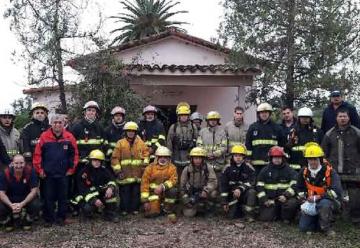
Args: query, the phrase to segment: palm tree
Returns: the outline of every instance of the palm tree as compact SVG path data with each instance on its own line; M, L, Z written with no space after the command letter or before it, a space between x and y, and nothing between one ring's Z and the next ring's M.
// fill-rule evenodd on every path
M111 44L112 45L116 43L124 43L132 40L141 39L147 36L160 33L170 28L176 28L183 31L183 29L178 28L178 25L187 24L186 22L176 21L169 21L169 18L181 13L188 13L188 11L177 11L171 12L171 9L180 3L172 0L135 0L135 2L130 0L125 0L120 2L128 13L121 13L117 16L111 16L110 18L117 19L116 23L123 23L122 27L112 30L111 33L121 33L115 37Z

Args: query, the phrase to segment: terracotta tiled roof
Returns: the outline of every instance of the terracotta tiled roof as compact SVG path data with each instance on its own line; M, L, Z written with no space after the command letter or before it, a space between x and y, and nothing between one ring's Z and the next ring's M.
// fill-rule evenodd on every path
M28 94L30 95L35 93L50 92L55 92L59 91L59 86L57 85L53 85L55 86L45 86L33 88L23 89L23 94ZM65 85L65 90L71 90L74 85L68 84Z
M237 73L253 73L257 74L262 73L260 69L252 67L237 67L230 65L225 64L199 65L174 65L176 64L169 65L165 64L163 65L135 64L125 65L126 70L133 71L137 71L141 72L146 70L151 72L156 71L162 72L163 71L168 70L172 72L178 71L183 72L198 72L196 71L205 72L210 72L214 73L219 72L226 73L224 72Z
M166 31L154 35L148 36L142 39L132 41L110 48L115 51L120 51L128 49L134 47L142 45L158 40L171 36L175 36L182 39L186 40L190 42L204 46L214 50L217 50L228 54L231 50L227 48L222 46L205 40L200 38L196 37L190 35L172 28Z
M59 86L47 86L45 87L32 88L26 89L23 90L23 94L31 94L35 93L48 92L57 91L59 90Z
M213 65L147 65L136 64L132 65L127 65L125 69L135 71L133 70L142 71L146 70L151 71L160 71L169 70L173 72L178 71L184 72L186 71L193 72L197 71L208 72L214 72L241 73L247 72L260 73L261 71L256 67L252 68L246 67L237 67L230 65L223 64ZM131 41L108 49L113 53L139 46L143 45L165 38L169 37L174 36L187 41L218 51L229 54L231 50L227 48L200 38L192 36L183 32L181 32L175 29L170 29L161 33L149 36L145 38L138 40ZM87 54L89 55L80 56L71 60L67 61L66 65L71 67L76 70L80 71L82 70L81 65L85 63L86 65L88 59L95 54Z

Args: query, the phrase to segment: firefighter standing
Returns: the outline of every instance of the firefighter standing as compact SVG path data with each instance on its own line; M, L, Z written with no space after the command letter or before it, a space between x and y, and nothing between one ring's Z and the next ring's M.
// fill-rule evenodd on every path
M30 114L32 115L31 121L27 124L26 124L21 133L20 137L22 144L23 154L27 163L32 163L32 158L35 148L35 147L39 140L40 135L50 127L47 116L48 114L48 109L44 104L36 102L32 105Z
M271 105L267 103L261 103L257 108L258 121L250 125L246 137L246 147L250 155L251 153L251 162L255 169L257 174L269 163L268 158L268 152L271 147L277 145L282 147L285 145L286 139L284 135L280 126L271 120L271 116L273 109Z
M236 106L238 107L235 107L233 116L234 116L232 121L231 121L226 124L224 129L226 134L228 145L228 151L226 152L230 153L231 150L234 145L238 145L245 144L246 134L248 129L248 125L244 123L244 110L242 107Z
M294 112L293 108L288 106L283 106L282 109L281 113L282 115L282 120L280 124L281 127L285 136L287 140L290 132L295 126L297 122L297 120L294 116Z
M135 122L127 122L124 127L125 137L117 142L117 143L112 154L111 165L116 177L117 182L119 186L120 198L121 199L120 206L123 215L130 213L137 214L140 206L140 184L144 169L149 163L149 150L147 146L137 134L138 126Z
M198 133L201 129L201 126L203 121L203 117L199 112L195 112L191 114L190 119L193 125L194 125L197 127Z
M256 191L254 188L255 180L256 180L254 168L244 160L247 152L244 145L234 145L231 150L231 158L230 165L226 167L221 176L221 194L223 207L225 212L229 218L240 217L243 213L250 223L254 220L254 212L257 199L256 198Z
M80 167L88 162L87 158L89 154L92 150L98 149L103 150L105 147L107 142L106 142L104 133L103 129L98 122L98 118L100 113L100 109L98 103L94 101L87 101L83 107L84 115L83 119L79 122L73 125L70 130L76 139L78 145L80 160Z
M64 129L64 120L62 115L53 115L51 118L51 128L50 128L41 134L38 144L36 146L33 158L33 165L42 180L43 186L44 211L43 216L49 227L56 221L59 225L64 225L67 212L68 188L69 178L67 178L75 173L79 158L76 140L73 135ZM57 207L57 212L55 216L55 210Z
M220 122L221 116L217 111L210 111L206 117L207 124L208 126L204 128L200 131L199 136L197 140L197 146L202 147L206 151L207 155L206 162L213 167L216 173L219 181L220 179L220 175L225 165L226 146L227 144L226 135L224 129L220 126Z
M139 123L139 129L138 133L141 138L149 148L150 156L151 163L155 158L155 153L156 149L160 146L165 146L166 142L165 134L165 130L163 124L157 118L157 110L155 106L147 105L143 110L143 119Z
M297 184L297 189L298 195L303 202L299 226L301 231L310 232L310 233L319 229L327 234L334 237L335 233L331 228L331 224L333 219L333 215L335 211L339 210L342 193L342 190L339 176L331 166L323 160L324 152L318 144L314 143L308 143L305 149L304 156L308 162L308 166L303 168L298 175ZM312 206L313 210L309 212L309 210Z
M112 109L111 114L112 118L111 123L105 130L105 137L108 143L108 149L106 155L107 157L111 158L112 153L114 148L115 148L117 141L124 137L124 130L123 130L125 123L125 115L126 113L124 108L117 106Z
M0 140L0 169L1 171L3 167L4 168L8 167L11 163L10 157L9 157L7 152L6 149L6 148L2 142L1 138Z
M337 124L326 133L322 143L322 147L326 157L335 170L340 175L342 186L347 194L347 196L344 200L348 202L345 214L349 214L352 223L359 227L360 227L360 130L351 124L349 110L345 108L339 108L337 111L336 118Z
M203 148L199 147L195 147L190 151L191 164L185 167L182 173L181 178L180 186L181 192L181 198L183 205L183 212L184 216L189 217L194 217L197 213L205 214L213 210L216 202L218 193L217 190L218 183L216 175L212 166L208 165L206 161L207 152Z
M286 155L281 147L275 146L269 150L270 163L261 170L257 178L257 182L256 186L258 194L257 195L259 201L260 209L259 220L264 221L273 221L280 218L282 220L286 223L289 223L294 217L296 213L298 205L295 192L296 186L297 173L293 169L289 167L285 160Z
M178 121L170 127L167 137L167 146L172 153L172 162L176 165L178 174L180 175L184 167L190 164L189 160L188 155L190 151L196 144L196 140L198 136L198 132L196 126L192 124L189 118L191 111L188 105L184 104L182 105L178 105L176 112L178 117Z
M306 107L304 107L299 109L298 114L298 119L296 124L294 128L290 130L288 142L286 146L289 150L290 157L289 162L290 167L299 172L301 168L306 166L308 161L303 157L303 153L305 149L305 144L309 142L315 142L321 144L323 137L323 131L314 124L312 117L313 117L313 113L311 109Z
M174 207L176 202L177 190L176 186L178 178L176 170L176 166L171 163L171 151L165 147L161 146L155 151L156 158L154 162L150 166L146 167L141 181L141 200L144 204L145 217L152 217L157 216L163 211L168 215L169 219L174 221L176 217Z
M9 156L11 160L13 156L20 153L20 134L19 132L14 126L15 115L12 111L8 110L3 110L0 114L0 136L5 147L8 155Z
M81 208L86 217L91 218L96 210L100 210L104 209L104 218L108 221L118 222L117 212L118 198L118 189L114 178L111 171L104 165L105 156L103 152L99 150L94 150L90 152L89 157L90 163L82 168L77 175L77 181L79 196L77 197L77 201L82 203Z

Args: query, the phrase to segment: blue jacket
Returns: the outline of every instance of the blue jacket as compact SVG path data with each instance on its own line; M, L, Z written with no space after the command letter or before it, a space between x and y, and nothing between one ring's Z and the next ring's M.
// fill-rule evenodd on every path
M331 103L325 109L323 113L322 120L321 128L325 134L328 130L329 130L336 125L336 111ZM344 101L343 101L339 108L347 108L349 111L351 125L352 125L360 129L360 121L359 116L355 107L349 103Z
M53 132L51 127L49 129L41 134L39 142L36 146L33 158L33 163L34 167L39 174L44 172L47 177L61 177L65 176L67 172L74 174L78 161L78 150L76 141L73 135L65 129L60 137L56 137Z

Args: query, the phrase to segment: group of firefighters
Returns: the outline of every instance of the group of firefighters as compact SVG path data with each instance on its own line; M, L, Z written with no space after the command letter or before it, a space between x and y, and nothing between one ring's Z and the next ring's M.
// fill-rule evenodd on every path
M111 124L103 130L99 122L100 107L94 100L85 103L83 119L70 126L65 115L53 114L48 121L48 108L40 103L34 103L31 110L32 120L19 132L13 126L15 115L8 111L0 112L0 157L4 168L0 176L0 223L4 225L6 231L12 231L17 225L28 231L34 219L38 218L40 210L47 226L55 224L63 225L67 223L66 215L71 211L73 215L81 214L84 218L91 218L99 212L108 221L119 222L119 216L137 215L141 209L146 217L153 217L166 213L170 221L175 221L180 210L185 217L206 216L223 213L229 218L244 217L247 222L281 220L286 224L298 219L300 230L309 233L319 230L329 235L335 234L332 228L335 213L346 212L356 226L360 224L360 142L359 117L354 107L343 100L340 91L333 91L330 96L330 103L324 111L321 129L314 124L312 109L306 107L300 108L295 119L293 110L289 107L282 108L282 124L277 124L272 119L273 107L268 102L257 105L257 121L249 126L244 122L244 108L235 106L233 120L222 126L220 113L211 110L205 117L206 126L202 127L203 117L199 112L191 113L189 104L181 102L176 107L177 122L171 125L167 134L163 125L157 117L157 108L150 105L143 109L143 117L139 122L127 121L125 109L119 106L113 107Z

